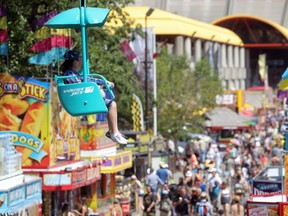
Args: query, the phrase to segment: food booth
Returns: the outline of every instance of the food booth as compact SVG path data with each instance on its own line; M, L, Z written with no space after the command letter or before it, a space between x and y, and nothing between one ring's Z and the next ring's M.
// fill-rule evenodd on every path
M22 153L22 164L23 172L32 176L42 177L43 186L43 204L42 209L44 215L57 215L61 210L62 206L65 202L69 203L69 209L74 209L75 205L84 194L81 193L81 188L90 184L94 184L101 177L100 172L100 167L97 161L84 162L80 160L80 141L79 132L80 118L70 116L62 107L58 99L57 91L51 79L45 79L42 81L32 78L12 75L7 73L2 73L0 76L1 83L0 90L0 131L3 133L8 133L12 135L12 142L18 152Z

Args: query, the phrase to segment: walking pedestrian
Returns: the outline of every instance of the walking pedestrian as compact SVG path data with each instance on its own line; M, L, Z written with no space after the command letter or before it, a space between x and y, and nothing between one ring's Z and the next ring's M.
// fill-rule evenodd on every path
M144 203L144 216L155 216L156 212L155 206L156 204L156 197L153 193L152 191L152 187L150 186L146 186L146 189L147 193L145 194L143 199Z

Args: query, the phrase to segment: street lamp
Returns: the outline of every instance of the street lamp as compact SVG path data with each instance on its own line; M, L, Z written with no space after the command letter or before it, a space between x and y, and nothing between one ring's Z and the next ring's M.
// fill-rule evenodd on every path
M147 24L147 18L152 14L154 10L153 8L148 8L150 9L146 12L145 19L145 118L146 130L150 129L149 128L148 117L148 83L148 41Z

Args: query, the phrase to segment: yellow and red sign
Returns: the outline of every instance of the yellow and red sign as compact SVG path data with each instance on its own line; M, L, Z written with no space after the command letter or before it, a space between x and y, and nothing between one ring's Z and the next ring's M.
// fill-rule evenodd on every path
M79 160L78 122L78 119L72 117L65 112L58 100L58 96L56 91L54 85L49 82L44 82L31 78L19 76L13 76L7 73L2 73L0 76L0 133L8 133L12 135L12 141L17 151L22 152L22 166L25 168L41 168L51 166L63 162Z

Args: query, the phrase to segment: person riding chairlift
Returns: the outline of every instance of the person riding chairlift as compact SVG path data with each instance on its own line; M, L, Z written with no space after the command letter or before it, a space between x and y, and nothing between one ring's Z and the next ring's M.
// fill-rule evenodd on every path
M75 50L68 50L64 55L65 62L61 65L61 70L64 74L64 76L76 76L74 77L66 78L64 81L65 84L71 84L76 83L83 82L83 77L79 77L81 76L79 72L82 68L82 57L81 57L79 52ZM118 129L117 116L117 105L115 101L114 100L106 99L104 94L102 94L103 97L106 105L108 109L108 118L107 116L109 130L107 131L105 135L113 141L118 143L121 144L127 144L127 139L124 138L124 135L121 134ZM98 85L104 85L104 81L100 79L97 79L89 77L87 79L88 82L94 82ZM114 87L114 83L108 81L108 83L112 88Z

